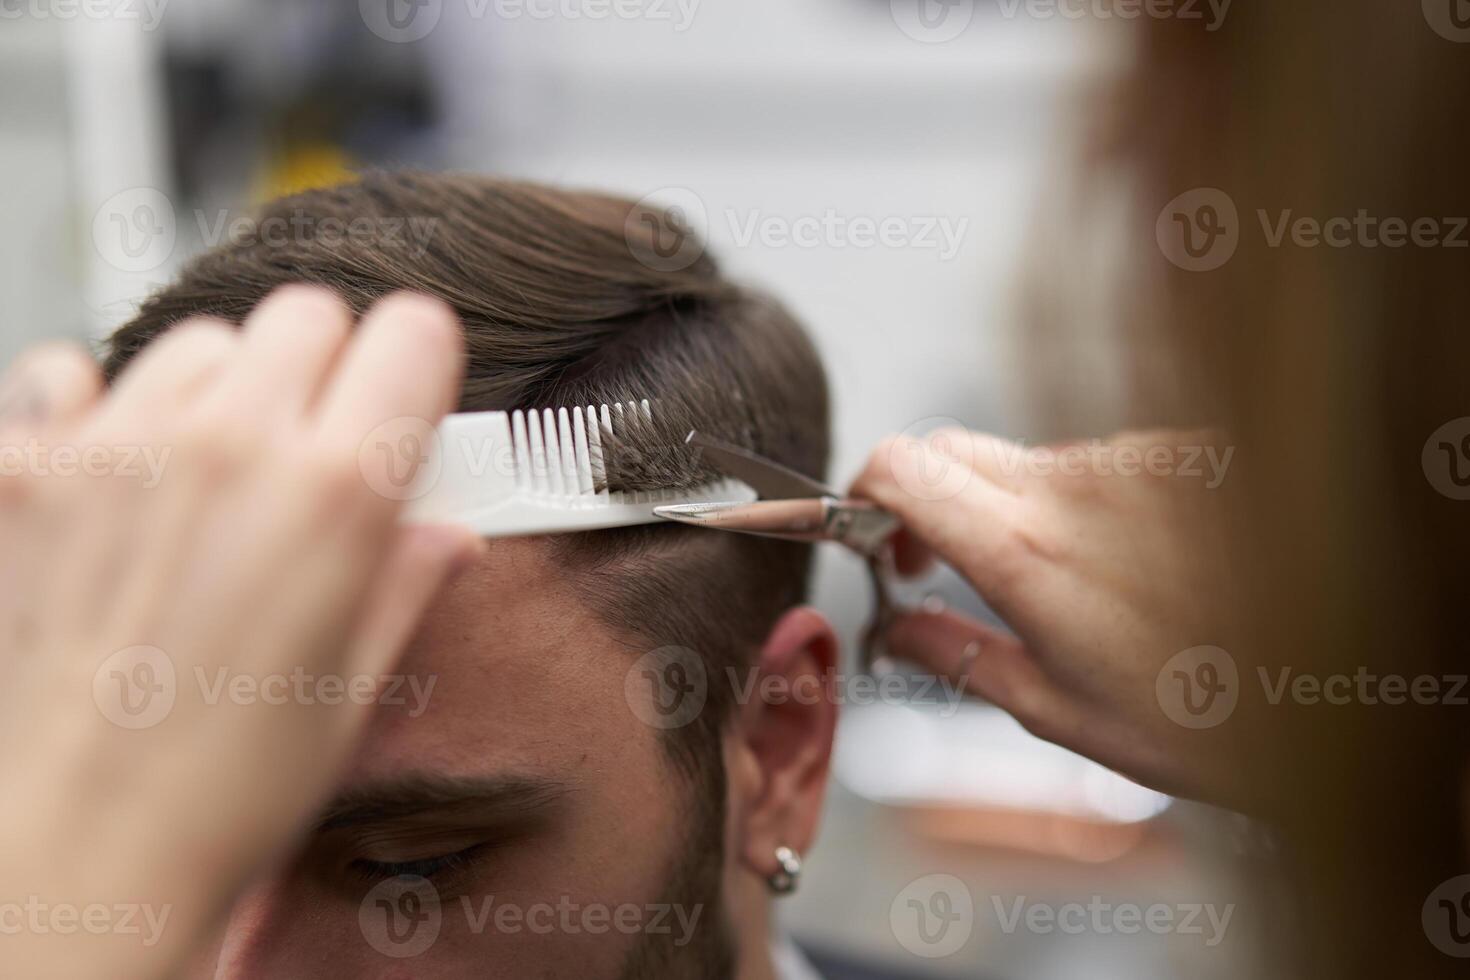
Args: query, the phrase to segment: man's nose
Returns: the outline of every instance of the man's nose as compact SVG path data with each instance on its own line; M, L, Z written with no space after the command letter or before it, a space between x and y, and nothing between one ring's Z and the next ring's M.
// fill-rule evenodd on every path
M289 921L283 913L286 903L285 889L277 882L264 882L251 887L232 907L212 942L196 956L186 976L193 980L236 980L240 978L265 978L290 975L274 965L289 962L289 957L281 956Z

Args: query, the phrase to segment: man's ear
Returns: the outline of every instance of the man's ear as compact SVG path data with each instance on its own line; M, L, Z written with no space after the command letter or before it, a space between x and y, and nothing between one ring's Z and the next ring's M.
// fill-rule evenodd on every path
M748 870L765 880L780 870L775 851L784 846L804 856L814 840L825 791L837 716L834 676L838 659L838 641L826 617L808 606L789 610L770 632L753 671L736 692L741 701L737 710L732 791L739 794L738 809L739 858Z

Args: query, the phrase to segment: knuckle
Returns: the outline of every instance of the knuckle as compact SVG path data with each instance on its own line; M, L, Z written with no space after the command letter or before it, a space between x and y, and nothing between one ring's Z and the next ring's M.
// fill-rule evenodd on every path
M340 450L325 450L318 448L314 451L297 451L292 467L298 472L306 474L312 494L328 508L337 509L365 506L372 501L371 488L363 471L358 454L354 451Z
M229 479L244 471L260 457L260 439L249 427L238 422L207 416L185 426L173 439L180 455L213 481Z
M998 590L1008 594L1018 588L1023 587L1040 561L1057 559L1061 547L1049 537L1044 537L1029 526L1018 521L1010 521L998 531L995 541L986 558L986 578L997 585Z

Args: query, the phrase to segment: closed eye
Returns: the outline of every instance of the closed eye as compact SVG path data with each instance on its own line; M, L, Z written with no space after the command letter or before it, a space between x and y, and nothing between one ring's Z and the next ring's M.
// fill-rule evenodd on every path
M420 877L433 880L436 876L447 877L468 870L487 845L477 844L452 853L398 862L385 862L361 858L351 861L348 868L351 873L370 883L400 877Z

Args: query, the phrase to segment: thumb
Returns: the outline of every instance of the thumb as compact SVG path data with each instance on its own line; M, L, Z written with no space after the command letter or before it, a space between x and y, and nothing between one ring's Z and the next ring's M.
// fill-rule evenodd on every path
M906 537L917 539L964 575L1001 614L1015 605L1010 600L1023 565L1030 557L1023 528L1030 519L1032 505L1012 490L969 465L974 452L947 453L936 447L935 441L894 436L878 447L853 485L852 494L870 499L902 519ZM956 440L955 445L967 446L972 443Z

